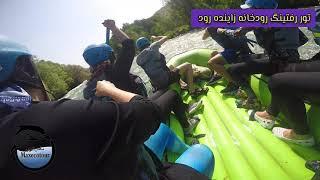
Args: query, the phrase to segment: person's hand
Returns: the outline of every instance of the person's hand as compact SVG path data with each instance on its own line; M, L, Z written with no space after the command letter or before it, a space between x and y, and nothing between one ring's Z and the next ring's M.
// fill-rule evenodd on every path
M112 29L116 27L115 22L114 20L108 19L106 20L102 23L106 28Z
M107 96L116 88L114 84L109 81L104 80L102 81L98 81L97 83L95 95L99 97L102 96Z
M218 28L217 31L218 34L224 34L226 31L226 29L220 28Z

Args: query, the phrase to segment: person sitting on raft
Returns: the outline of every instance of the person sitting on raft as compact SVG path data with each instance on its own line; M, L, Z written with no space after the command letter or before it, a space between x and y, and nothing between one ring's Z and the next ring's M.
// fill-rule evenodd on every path
M248 99L242 99L237 101L237 106L240 107L250 109L259 109L258 102L253 91L248 83L247 79L250 75L257 74L262 73L260 74L271 75L284 71L284 68L287 64L299 62L300 60L300 56L298 52L298 47L306 43L305 39L300 36L301 34L298 28L271 28L267 29L263 28L241 28L235 31L235 35L245 34L249 31L253 30L257 40L257 42L265 51L267 56L263 56L259 59L255 59L252 57L243 62L230 65L227 70L231 76L233 81L239 85L246 92ZM273 0L261 0L257 1L247 0L245 4L240 7L245 8L249 8L266 9L277 8L277 2Z
M98 80L106 80L110 81L120 88L120 89L142 95L143 96L147 96L147 93L144 87L143 82L139 77L134 75L129 72L135 55L135 47L134 40L130 39L126 34L117 27L114 20L105 20L102 24L107 28L111 30L116 40L122 44L122 47L119 54L116 59L113 50L108 44L90 45L86 47L83 53L83 56L86 62L89 64L92 74L91 78L88 82L86 87L84 91L84 97L87 99L94 97L94 89Z
M212 85L216 83L221 77L221 76L225 78L228 82L227 87L220 92L226 94L232 94L238 91L238 87L235 83L234 84L230 75L226 70L225 65L230 64L237 63L243 61L247 58L250 53L252 53L248 45L249 40L247 39L245 35L240 36L236 37L233 33L236 28L207 28L204 33L202 39L204 40L211 36L213 40L214 40L225 49L221 52L213 51L211 55L211 59L208 62L208 66L213 72L217 72L206 85Z
M254 113L254 117L264 128L271 129L275 123L275 117L281 112L283 113L289 122L289 126L293 129L289 129L278 127L273 128L274 135L286 141L292 142L304 146L313 146L315 142L313 137L310 133L310 129L308 125L307 117L304 102L306 100L312 104L320 104L320 62L319 53L309 60L298 63L287 64L284 68L284 72L272 75L268 83L268 84L272 97L271 104L267 110ZM320 36L317 35L320 31L320 22L318 21L316 27L310 29L313 33L315 37L315 41L320 47ZM317 17L320 21L320 9L318 6L317 11Z
M166 36L151 36L152 39L157 40L151 44L151 42L145 37L140 37L136 42L136 46L139 50L141 52L137 55L136 60L137 64L143 69L150 79L152 85L155 90L164 89L168 88L170 84L178 82L180 78L179 73L177 69L170 70L167 66L166 64L166 60L165 56L161 53L160 54L159 49L164 42L167 41L168 37Z
M160 128L145 142L145 146L141 146L141 151L138 152L142 158L140 164L146 164L142 161L148 161L148 157L146 152L148 152L157 163L156 163L159 167L159 160L162 160L164 152L167 151L173 152L173 153L183 154L180 158L176 162L184 164L185 158L188 154L193 153L199 153L196 151L201 151L202 147L198 145L190 147L180 140L169 127L162 123L161 122ZM168 121L171 110L172 112L173 110L180 121L184 131L185 135L190 135L192 131L196 126L199 122L199 118L195 117L187 120L186 114L186 105L182 101L180 97L177 92L169 89L170 90L159 90L150 96L149 99L155 101L159 104L166 104L164 113L166 113L164 122ZM103 53L108 55L108 51L104 52L105 48L101 50L101 46L97 47L94 47L91 51L96 50L98 52L95 57L93 55L89 57L85 55L86 49L84 53L84 57L87 63L94 62L101 63L105 63L110 61L108 57L100 58L99 54ZM91 95L90 99L92 98L96 100L111 100L111 97L102 96L100 97L92 97ZM194 113L198 107L192 107L189 111L189 115ZM192 137L187 139L194 143L197 143L197 139ZM107 80L106 76L100 76L98 80ZM102 46L103 47L107 46L104 43ZM95 80L95 84L100 81ZM186 151L186 154L183 153Z
M204 91L203 89L195 89L193 85L192 69L189 65L185 65L178 67L167 67L166 62L165 56L159 52L159 49L164 42L168 39L166 36L151 36L151 38L158 41L151 44L147 38L143 37L139 38L136 42L136 45L140 52L137 56L136 62L139 66L143 68L143 69L150 79L152 85L155 90L164 89L168 88L170 84L179 82L181 75L186 75L188 85L190 94L194 95L195 91L197 90L197 93L203 93Z
M287 71L272 75L268 83L269 88L272 96L271 104L266 111L255 112L254 117L264 128L271 129L275 122L275 117L281 112L285 115L292 129L287 129L279 127L275 127L272 131L274 135L284 140L305 146L310 146L314 145L314 138L311 136L307 121L307 117L304 102L306 100L314 104L320 104L320 60L315 61L311 61L300 63L287 65Z
M83 92L85 99L101 99L101 97L96 97L94 93L97 81L102 80L106 80L111 82L115 84L120 89L142 95L147 97L144 85L142 79L139 84L135 82L132 77L137 77L129 73L134 57L135 52L134 41L130 39L127 35L115 26L115 22L112 20L105 20L103 24L113 32L113 34L118 41L122 42L122 48L120 52L119 57L115 60L112 49L109 45L105 44L97 45L91 45L86 48L83 53L83 57L88 64L93 70L92 76ZM191 134L194 128L196 127L200 120L197 116L192 116L201 106L201 102L195 103L190 105L189 107L185 104L183 102L180 96L176 95L174 101L174 105L170 106L179 120L183 128L186 135ZM159 90L153 97L158 97L163 94L168 90L166 89L164 90ZM108 97L102 97L102 99L109 100ZM169 90L172 93L176 93L175 91ZM186 112L188 112L188 118Z
M208 88L205 89L201 88L195 88L195 87L194 83L195 79L199 79L208 80L212 75L211 71L209 68L198 66L197 65L186 62L176 67L173 67L171 64L169 67L170 70L177 69L179 70L179 73L181 77L180 79L180 83L181 89L187 89L189 93L192 97L194 95L196 96L207 92L208 90Z
M139 153L141 146L159 127L165 113L170 113L167 108L172 101L164 98L171 98L175 96L161 96L156 100L152 101L136 94L117 89L112 83L105 81L98 81L95 94L99 96L109 96L116 101L78 100L65 99L49 102L42 82L32 61L33 56L19 45L10 41L0 39L0 64L2 68L0 72L0 110L1 114L0 121L0 170L2 179L75 179L79 180L86 179L98 180L107 179L153 179L168 180L189 178L194 180L211 178L214 166L214 157L212 152L206 145L196 145L190 148L185 146L186 152L174 163L167 163L163 164L160 160L156 161L151 157L157 157L158 152L145 152L148 159L141 163ZM45 170L37 170L33 172L23 166L18 162L15 151L28 151L51 145L54 149L53 160L44 166ZM190 159L191 154L201 159ZM174 143L168 139L167 143Z

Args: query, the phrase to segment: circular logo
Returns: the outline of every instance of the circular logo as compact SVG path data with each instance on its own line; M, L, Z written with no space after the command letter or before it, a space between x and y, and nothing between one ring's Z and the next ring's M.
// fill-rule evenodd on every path
M28 127L23 127L17 132L15 142L15 147L14 147L16 158L20 165L30 170L39 170L45 167L50 163L54 156L54 147L52 142L48 135L44 133L44 132L41 128L30 126L26 126Z
M24 151L17 150L16 155L20 163L25 167L29 169L37 170L42 168L49 164L53 156L53 147L40 147L40 148Z

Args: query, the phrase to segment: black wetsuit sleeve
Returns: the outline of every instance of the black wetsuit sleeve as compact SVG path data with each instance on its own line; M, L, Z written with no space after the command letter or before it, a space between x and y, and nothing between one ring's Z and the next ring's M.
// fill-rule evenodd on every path
M128 76L135 54L135 48L134 41L131 39L127 39L122 42L122 47L119 54L118 55L116 61L114 65L113 72L114 77L121 77Z
M121 121L119 124L120 129L118 133L125 135L126 139L125 138L126 144L141 144L148 139L151 135L155 133L158 128L160 124L162 115L161 116L161 111L158 105L147 99L141 96L136 96L128 103L124 104L120 104Z
M161 111L158 105L147 99L141 96L137 95L130 100L131 101L127 103L105 102L92 100L90 101L74 102L67 103L73 106L72 110L68 110L67 111L68 107L64 107L70 116L74 116L81 122L88 122L84 124L93 123L88 127L92 126L89 131L97 132L108 135L104 141L108 141L109 138L112 141L118 141L114 143L122 146L132 144L130 145L142 144L146 140L157 130L160 124L161 117ZM76 110L75 105L78 104L78 108L83 110ZM81 109L81 103L85 104ZM73 112L81 112L81 114L75 113ZM71 120L74 117L70 117ZM111 135L115 133L115 136Z
M87 139L88 143L86 147L91 147L91 153L95 154L100 153L102 147L104 147L109 142L118 147L125 147L129 145L134 145L141 144L146 140L157 130L160 124L161 112L158 105L143 97L137 95L130 100L130 102L125 103L121 103L91 100L90 101L80 100L62 100L52 105L45 104L42 103L32 108L33 111L24 116L31 120L29 121L34 121L36 126L43 127L47 131L52 131L58 134L64 134L63 138L59 139L60 143L66 144L73 142L80 146L83 146L83 139ZM38 113L39 121L34 118L34 113ZM40 119L47 119L47 121L40 121ZM97 149L93 150L95 146Z

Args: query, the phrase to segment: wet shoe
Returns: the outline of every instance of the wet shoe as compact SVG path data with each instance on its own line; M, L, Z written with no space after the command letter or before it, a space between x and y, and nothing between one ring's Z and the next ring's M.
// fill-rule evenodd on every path
M285 141L289 142L303 146L310 147L314 145L315 143L314 137L310 135L306 136L306 138L302 139L298 139L288 138L284 136L284 132L289 129L278 127L276 127L272 129L273 134L277 137Z
M320 161L318 160L310 160L312 161L307 161L305 165L306 167L307 168L313 171L314 173L315 171L315 174L313 178L310 180L319 180L320 178Z
M200 118L197 116L193 116L192 118L188 119L188 121L189 127L187 128L183 128L183 130L185 135L190 135L192 134L194 129L196 128L200 121Z
M185 136L186 142L189 146L190 145L200 144L199 139L205 137L205 134L192 135L190 134Z
M261 105L259 101L256 99L238 99L240 100L236 100L236 104L237 108L252 109L256 111L259 111L261 109Z
M239 88L235 95L235 98L238 99L247 99L248 97L244 90L243 90L240 88Z
M201 86L200 88L196 88L194 92L189 94L192 96L190 97L196 97L202 95L206 95L209 90L207 87L202 88Z
M219 80L223 77L219 75L213 75L209 81L208 81L206 85L211 86L216 84L218 80Z
M307 168L315 172L318 172L316 171L320 172L320 161L318 160L314 160L310 161L307 161L305 165Z
M249 110L248 113L251 116L253 116L253 119L257 121L262 127L270 130L272 129L275 123L275 121L271 119L267 119L258 115L255 111L251 110Z
M232 83L230 83L226 86L227 87L220 91L220 93L222 93L224 95L235 95L237 92L239 88L240 87Z
M202 100L199 101L192 104L188 107L187 111L190 117L191 116L192 116L195 112L203 107Z
M199 140L195 138L191 137L187 137L189 138L186 138L187 144L191 146L193 145L200 144Z

